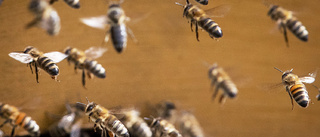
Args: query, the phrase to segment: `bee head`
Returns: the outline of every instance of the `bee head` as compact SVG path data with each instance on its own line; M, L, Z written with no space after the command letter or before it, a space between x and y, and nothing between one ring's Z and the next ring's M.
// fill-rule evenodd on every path
M295 82L295 81L298 77L292 73L293 69L289 70L288 70L284 72L282 76L282 81L283 79L284 84L290 84Z
M73 47L67 47L63 52L65 53L63 54L70 55L72 48Z
M280 6L276 5L271 5L269 12L268 10L268 15L270 15Z
M95 108L97 104L93 102L92 102L88 104L87 105L87 106L85 110L85 113L89 113Z

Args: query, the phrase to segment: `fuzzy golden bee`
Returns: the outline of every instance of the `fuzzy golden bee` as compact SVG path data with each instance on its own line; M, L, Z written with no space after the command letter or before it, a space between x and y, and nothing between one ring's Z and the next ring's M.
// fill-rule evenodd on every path
M176 129L174 125L166 120L163 119L159 117L157 118L146 118L146 117L144 118L148 121L152 121L150 125L152 131L154 136L159 137L182 137L178 130Z
M91 78L95 76L99 78L104 78L106 77L106 73L104 68L103 68L101 64L97 64L99 63L93 59L95 59L101 57L106 50L107 52L107 49L106 48L96 47L92 47L83 52L84 51L82 51L76 48L68 47L64 50L64 53L68 56L67 59L70 64L70 62L72 63L76 66L74 68L75 70L80 69L82 69L82 83L85 88L85 69L87 72L87 74L89 78Z
M134 109L129 109L131 110L126 110L122 111L122 112L124 116L121 118L120 119L127 128L128 129L131 136L136 137L152 137L152 132L150 128L146 122L145 122L143 118L139 117L140 113L138 110Z
M198 121L194 115L190 112L186 111L182 111L181 114L179 121L179 128L183 137L204 137L204 134L200 125Z
M97 104L93 102L89 102L89 101L87 98L88 104L78 103L79 104L86 105L85 112L86 115L89 116L89 120L90 120L95 123L94 125L94 129L99 128L101 131L101 136L106 137L107 135L107 130L110 137L113 137L114 135L120 137L130 137L129 132L122 122L115 117L110 111L102 106Z
M268 12L268 16L270 16L272 20L277 21L278 27L279 29L283 31L284 36L287 46L289 46L288 40L287 33L286 29L288 28L296 37L305 42L309 41L308 40L308 32L305 26L303 26L301 22L297 20L297 18L293 16L293 12L285 9L277 5L270 5L270 9Z
M66 4L67 3L70 7L77 9L81 8L80 7L80 0L64 0ZM57 1L59 0L50 0L49 3L52 4Z
M209 68L208 75L211 80L211 85L212 87L215 86L215 90L213 95L213 99L215 98L220 88L224 91L223 92L220 97L219 102L220 103L224 103L226 98L227 97L231 98L235 98L237 96L238 92L238 90L236 86L232 81L228 74L226 73L222 67L220 67L215 63Z
M67 57L68 56L60 52L54 51L55 52L44 53L38 50L38 49L31 46L29 46L25 48L25 49L22 53L16 52L12 52L8 55L11 57L23 63L29 64L27 65L30 66L31 71L33 74L32 66L34 66L36 75L36 79L37 83L39 83L38 78L39 68L40 68L46 71L51 77L57 81L57 77L59 74L59 69L57 65L55 64L61 61Z
M35 121L30 118L32 117L27 116L26 113L22 112L20 112L18 108L14 106L13 106L3 103L0 102L0 117L4 119L6 119L4 123L0 125L0 128L6 124L7 123L8 123L13 127L11 134L11 136L14 136L15 129L18 125L28 131L30 136L35 137L39 137L40 135L40 131L39 127Z
M300 77L297 75L293 73L292 74L293 69L289 70L283 72L283 71L277 68L274 68L282 73L282 84L285 85L286 91L287 91L289 95L291 100L292 108L293 110L293 99L302 107L307 108L310 102L310 100L308 94L308 92L304 84L302 83L306 83L310 84L314 82L316 74L315 73L311 74L308 74L311 76Z

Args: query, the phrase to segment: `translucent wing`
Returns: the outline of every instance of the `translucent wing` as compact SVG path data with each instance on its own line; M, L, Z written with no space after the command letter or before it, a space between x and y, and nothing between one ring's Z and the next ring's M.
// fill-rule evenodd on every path
M107 48L99 47L91 47L85 51L85 55L90 58L95 59L100 57L104 54L103 53L107 51Z
M300 78L301 82L311 84L309 83L313 83L315 80L315 78L313 77L300 77L299 80Z
M210 9L205 10L206 14L211 17L223 17L227 14L226 13L230 11L231 7L231 5L223 4L225 5L221 5Z
M60 52L55 51L53 52L46 53L43 55L53 60L54 63L57 63L61 61L67 57L67 55Z
M29 63L33 61L33 57L29 54L21 53L11 52L13 53L9 53L9 56L23 63Z
M80 137L80 133L81 129L82 120L78 120L73 126L72 124L71 130L70 137Z
M94 17L84 18L80 18L80 21L86 25L87 25L94 28L101 29L105 29L107 25L107 16L103 15L101 16Z

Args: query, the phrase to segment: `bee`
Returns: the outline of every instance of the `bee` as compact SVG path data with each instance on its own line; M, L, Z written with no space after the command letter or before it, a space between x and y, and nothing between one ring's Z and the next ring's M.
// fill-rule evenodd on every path
M320 88L316 87L318 86L313 85L318 91L319 93L316 97L319 102L320 100Z
M155 108L156 108L156 112L158 117L162 117L161 118L166 120L172 123L175 123L177 112L177 111L176 107L174 103L169 101L161 101L161 102L157 104Z
M31 22L27 24L26 29L28 29L34 26L37 26L47 31L48 34L52 36L57 35L58 35L59 32L61 28L60 22L60 18L56 10L51 6L47 0L31 0L30 4L29 5L29 10L35 15L35 19L31 21Z
M130 21L130 18L126 16L124 11L120 6L120 4L111 4L108 11L106 17L105 15L97 17L85 18L80 18L81 22L91 27L101 29L105 29L106 25L110 25L110 29L106 32L106 35L104 41L106 44L109 40L109 34L111 34L111 39L114 47L118 53L120 53L126 48L127 44L127 31L131 36L133 38L135 42L136 40L130 28L126 26L126 22Z
M67 110L67 114L62 117L58 123L50 127L49 132L50 136L53 137L60 137L69 135L72 137L80 137L80 127L82 122L81 119L83 117L85 108L81 105L75 104L68 104L67 102L66 106Z
M132 110L126 110L122 112L125 115L120 119L127 128L128 129L131 136L136 137L152 137L152 133L150 128L146 122L145 122L143 118L139 117L140 113L140 112L134 109L130 109Z
M197 2L203 5L207 5L208 4L208 0L194 0Z
M154 118L146 118L145 116L145 120L150 121L152 121L150 125L151 129L153 132L154 136L161 137L182 137L178 130L174 127L174 125L169 122L168 121L161 118L162 117Z
M308 74L311 76L300 77L297 75L293 73L292 74L293 69L283 72L283 71L279 69L274 67L274 68L282 73L282 84L285 85L286 90L288 93L290 97L292 106L292 111L294 106L293 103L293 99L302 107L306 108L308 105L310 101L305 85L302 83L308 83L310 84L314 82L315 80L315 75L317 74Z
M215 63L209 68L208 75L211 80L211 85L212 87L215 86L215 90L213 95L213 99L216 97L217 93L220 88L224 91L223 92L220 97L219 102L219 103L223 103L225 102L225 98L226 96L230 98L234 98L237 96L238 92L238 90L236 86L232 81L228 74L226 73L222 67L220 67Z
M0 102L0 117L7 120L2 124L1 123L0 128L6 124L7 123L14 127L13 128L11 134L11 136L14 136L15 129L18 125L19 126L23 128L29 132L30 136L37 137L41 136L40 135L40 131L39 127L35 121L30 118L32 117L27 116L26 113L22 112L20 112L18 108L14 106L13 106L3 103Z
M87 74L89 78L95 77L92 75L94 75L99 78L104 78L106 77L106 73L104 67L103 69L102 65L97 63L98 62L92 59L100 58L107 49L98 47L92 47L83 52L84 51L82 51L76 48L68 47L64 50L64 53L68 56L67 59L70 64L70 62L74 64L75 64L74 70L81 69L82 69L82 84L85 88L85 70L87 70Z
M101 130L101 136L107 136L106 131L108 131L110 137L112 137L115 135L119 137L128 137L130 136L128 131L127 129L121 121L116 118L110 111L100 105L97 104L93 102L89 102L90 101L86 98L88 102L88 103L89 104L77 103L79 104L86 105L85 112L86 115L89 116L89 120L93 121L95 124L94 123L94 128L95 132L97 127L98 128Z
M198 121L194 115L190 112L186 111L184 111L181 113L180 122L180 129L182 136L187 137L204 137L204 134L200 125Z
M55 64L61 61L67 57L68 56L60 52L54 51L55 52L44 53L35 48L31 46L29 46L25 48L25 50L21 53L16 52L12 52L8 55L11 57L23 63L26 63L30 68L32 73L33 73L32 66L34 66L36 75L36 79L37 83L39 83L38 78L38 74L39 72L38 68L40 68L46 71L52 78L53 79L57 81L57 77L59 74L59 69L57 65Z
M293 15L292 11L289 11L277 5L272 5L271 4L270 9L268 12L268 16L270 16L272 20L277 21L278 27L281 31L282 28L287 47L289 46L286 28L288 28L296 37L305 42L309 41L308 40L308 32L305 26L303 26L301 22L297 20L297 18L293 16Z
M197 6L190 3L189 0L186 0L186 5L182 5L182 4L176 2L176 4L181 6L184 7L183 17L186 17L189 21L190 19L191 31L193 31L192 26L195 25L196 38L199 42L198 26L200 27L209 33L209 36L212 38L221 38L223 35L222 31L218 24L210 18L211 17L207 14L209 11L219 11L221 15L216 14L218 15L215 16L222 16L222 15L230 10L230 8L228 5L224 5L213 8L205 11Z
M73 8L78 9L80 8L80 0L64 0L69 6ZM50 0L49 3L52 4L57 1L59 0Z

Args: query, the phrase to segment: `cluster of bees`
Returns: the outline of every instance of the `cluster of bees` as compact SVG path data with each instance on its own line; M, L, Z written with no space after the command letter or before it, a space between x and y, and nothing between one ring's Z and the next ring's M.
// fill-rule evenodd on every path
M197 120L190 112L181 112L179 116L171 113L176 111L174 104L166 102L157 106L157 118L152 117L144 118L139 117L140 112L134 109L123 109L117 114L87 99L89 104L79 103L67 105L67 114L55 125L49 129L50 136L79 136L81 124L80 119L86 114L94 124L93 130L97 129L101 130L101 136L124 136L122 137L137 136L147 137L156 136L166 136L175 137L188 136L192 137L197 136L204 136ZM68 47L62 52L57 51L44 53L32 46L28 46L21 52L11 52L9 56L23 63L27 64L36 75L36 80L39 84L38 78L39 68L48 73L54 80L59 81L57 77L60 71L56 63L66 59L70 63L74 64L74 70L82 69L82 84L85 88L86 79L86 75L90 78L95 77L102 78L106 78L106 70L95 59L101 57L107 48L99 47L92 47L84 51L82 51L76 48ZM109 7L107 15L80 19L82 23L94 28L103 29L109 25L110 27L105 36L104 42L108 42L110 37L114 47L119 54L127 47L127 36L128 34L135 39L133 33L125 24L131 19L125 15L124 11L119 5L124 1L120 1L118 4L112 3ZM230 6L220 6L206 11L186 0L186 5L175 3L183 7L183 16L190 20L191 29L193 32L193 25L195 25L196 38L199 42L199 36L198 29L199 27L206 31L212 39L222 38L223 34L221 29L208 13L211 10L223 10L222 14L230 10ZM61 28L59 15L51 5L58 0L31 0L29 10L35 15L35 19L28 23L26 28L37 26L47 31L48 35L57 35ZM293 110L293 99L301 106L305 108L310 104L310 100L304 83L312 84L315 80L316 72L304 77L300 77L292 72L293 69L285 71L275 68L282 73L282 83L285 87L291 99ZM303 41L308 41L308 32L301 22L296 19L291 12L277 5L270 5L270 9L268 13L272 20L276 21L280 30L284 35L286 43L288 47L287 28L298 38ZM39 136L40 132L39 127L33 119L13 106L4 103L0 103L0 116L6 120L0 127L8 123L13 127L11 135L12 137L17 126L23 127L32 136ZM235 98L238 93L238 89L224 69L216 64L213 64L209 69L208 75L211 81L211 86L214 87L213 99L217 96L219 89L223 90L218 102L224 103L227 98ZM80 4L79 0L63 0L69 5L74 8L80 8ZM207 5L209 0L196 0L200 4ZM320 93L316 98L320 101ZM179 124L179 130L174 127ZM172 117L179 117L178 121Z

